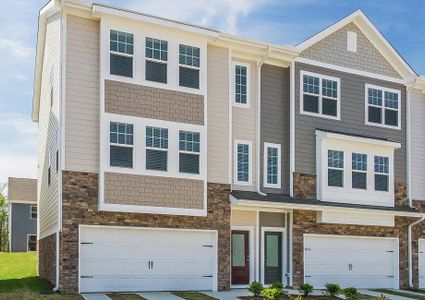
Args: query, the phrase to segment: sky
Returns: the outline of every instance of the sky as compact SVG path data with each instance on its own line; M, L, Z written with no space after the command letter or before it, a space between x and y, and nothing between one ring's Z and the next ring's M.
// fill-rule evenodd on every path
M347 15L358 9L362 9L375 25L388 40L419 74L425 74L425 0L420 0L97 0L99 2L204 26L245 37L276 44L297 44ZM32 123L31 116L34 61L39 9L45 4L46 0L0 0L0 9L3 13L0 19L0 183L6 182L8 176L36 178L37 168L37 124Z

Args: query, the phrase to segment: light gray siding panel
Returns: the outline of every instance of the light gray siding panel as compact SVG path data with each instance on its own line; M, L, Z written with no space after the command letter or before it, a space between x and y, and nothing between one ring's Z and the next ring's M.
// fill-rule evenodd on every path
M289 156L290 147L289 143L290 127L290 110L289 106L290 102L290 75L289 68L284 68L267 65L263 65L261 75L261 146L260 163L261 171L260 175L262 191L269 193L278 193L289 194L290 184L290 169L289 165L290 161ZM269 188L264 188L264 143L273 143L281 145L281 162L282 160L281 172L282 176L281 181L281 189Z
M65 170L89 172L98 172L99 168L99 108L100 102L99 87L99 22L74 16L68 16L68 20L66 70L66 80L65 127Z
M401 149L395 150L395 181L405 183L406 181L406 111L406 89L403 85L351 74L304 64L296 63L295 87L296 105L296 120L295 171L301 173L316 174L316 160L315 153L316 149L315 132L316 129L335 131L351 134L363 135L378 138L382 138L400 142L402 145ZM330 76L340 78L341 82L341 121L334 120L300 114L300 70L307 71ZM365 125L365 84L369 84L401 90L401 130L381 128L375 126Z
M29 204L22 204L12 203L11 216L11 252L27 252L27 234L37 234L37 219L30 219L31 205Z
M425 114L425 94L418 90L413 90L411 93L411 141L412 139L411 148L411 157L412 167L411 173L412 195L413 199L418 200L425 200L425 190L423 186L425 181L425 122L424 118Z

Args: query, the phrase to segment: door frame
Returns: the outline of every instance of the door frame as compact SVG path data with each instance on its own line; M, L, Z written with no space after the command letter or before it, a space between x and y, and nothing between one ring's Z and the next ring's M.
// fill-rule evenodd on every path
M418 250L417 248L418 254L418 275L417 273L418 279L418 284L420 289L424 287L425 287L425 278L421 280L421 275L424 275L425 277L425 268L424 263L425 265L425 260L421 257L424 255L420 255L420 251L421 251L425 252L425 239L423 238L419 238L418 241Z
M254 281L254 267L257 256L254 250L254 236L255 226L246 226L232 225L231 228L231 232L234 231L246 231L248 232L249 242L249 266L249 282L247 285L241 284L231 284L231 287L241 288L246 287L248 287L250 282ZM230 245L229 250L230 248L230 259L232 254L231 241L229 241ZM232 282L232 274L231 269L232 271L232 267L231 265L230 272L230 282Z
M324 234L309 234L303 233L303 253L302 251L303 258L303 282L306 282L305 271L306 267L305 252L305 243L306 237L312 236L321 237L331 237L338 238L361 239L365 240L370 239L382 239L391 240L395 241L396 249L396 258L394 261L394 266L395 272L393 280L394 285L392 289L399 289L400 259L400 246L398 237L391 237L369 236L364 236L346 235Z
M213 275L212 286L211 288L213 292L218 292L218 230L211 229L192 229L180 228L146 227L121 226L109 225L98 225L78 224L78 268L77 272L78 280L78 293L81 294L80 274L81 266L81 232L84 228L91 229L89 228L116 229L138 230L153 231L168 231L191 232L200 232L211 233L214 235L213 240L213 246L216 250L213 256Z
M285 275L286 265L285 261L286 259L286 250L285 246L286 234L286 228L282 227L261 227L261 254L260 252L261 260L261 265L260 269L261 273L261 280L260 282L264 284L265 280L264 276L265 272L265 259L264 261L265 243L264 245L265 240L264 236L266 231L269 232L281 232L282 234L282 263L281 261L282 267L282 272L281 276L282 282L283 284L285 282L284 273ZM268 286L270 285L266 285L264 286Z

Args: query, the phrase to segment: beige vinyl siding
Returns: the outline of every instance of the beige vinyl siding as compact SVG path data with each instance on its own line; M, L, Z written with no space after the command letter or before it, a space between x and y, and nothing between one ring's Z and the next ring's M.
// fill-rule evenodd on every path
M411 145L411 157L412 167L411 171L412 197L415 200L425 200L425 190L422 185L425 181L425 157L424 153L425 145L425 124L424 120L425 112L425 94L418 90L412 90L411 95Z
M67 19L66 93L65 108L65 170L88 172L98 172L99 168L99 104L100 106L99 84L99 22L94 20L87 19L69 15Z
M207 118L208 122L208 182L229 184L229 158L228 154L229 134L229 80L227 75L229 71L228 60L228 49L212 46L208 46L208 110L208 114Z
M45 48L43 63L40 100L38 146L38 202L39 220L38 224L39 238L45 237L53 233L58 229L59 223L58 211L59 195L59 189L58 174L56 171L56 152L58 148L59 99L60 87L60 15L56 14L48 18L46 25ZM51 163L51 184L48 185L49 154ZM53 104L51 108L51 87L53 87Z
M233 185L233 189L244 190L255 190L256 182L256 163L256 130L257 96L257 70L256 63L234 58L233 62L250 63L250 78L249 82L250 90L249 101L250 105L249 108L245 108L233 106L233 115L232 119L233 135L233 148L232 153L235 157L235 140L251 141L252 145L251 175L252 183L250 186L242 185L244 186ZM233 170L233 177L232 182L235 182L235 170ZM233 104L233 94L231 100ZM238 158L234 157L234 161ZM234 84L233 79L231 84ZM234 162L232 166L234 169Z

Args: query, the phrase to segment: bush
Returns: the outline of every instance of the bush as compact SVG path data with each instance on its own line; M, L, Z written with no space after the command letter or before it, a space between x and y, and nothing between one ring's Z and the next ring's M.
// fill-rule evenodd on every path
M311 294L313 290L313 286L309 284L305 283L303 283L302 285L301 283L299 290L303 295L305 297L306 297L310 294Z
M341 289L339 285L338 284L328 283L325 286L327 295L330 296L334 297L340 293Z
M267 288L263 289L262 294L265 300L276 300L281 298L283 294L283 292L281 289L270 287L271 288Z
M259 297L261 294L264 288L262 283L256 281L252 281L249 286L248 291L255 297Z
M382 294L375 299L380 300L389 300L391 299L387 297Z
M284 286L282 285L284 284L278 281L276 281L272 283L271 287L274 288L281 290L283 290Z
M344 294L347 300L357 300L359 299L359 295L357 289L353 287L350 287L343 290L343 294Z

